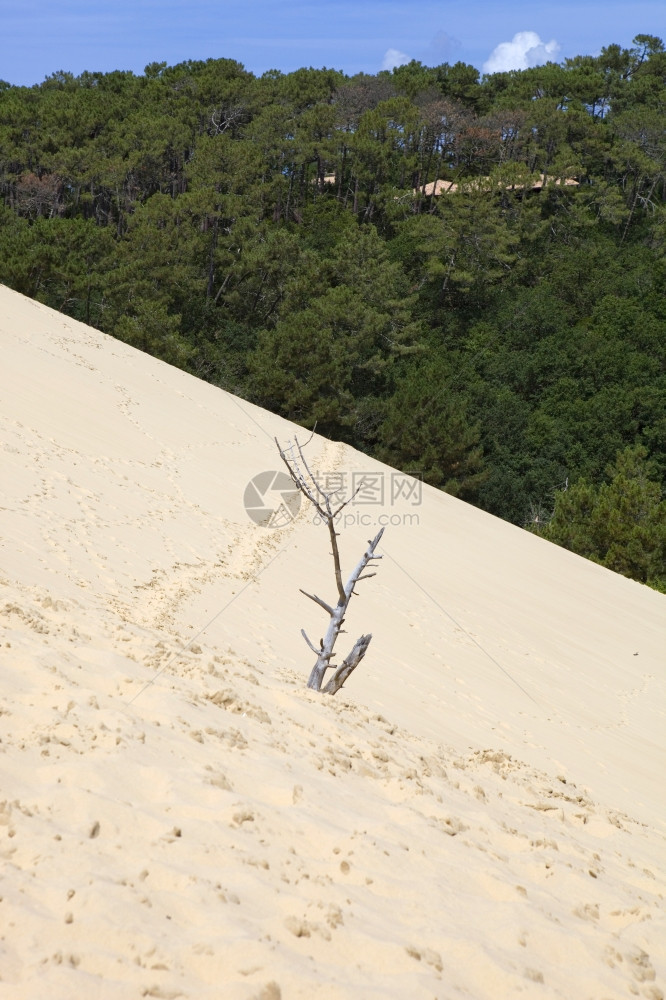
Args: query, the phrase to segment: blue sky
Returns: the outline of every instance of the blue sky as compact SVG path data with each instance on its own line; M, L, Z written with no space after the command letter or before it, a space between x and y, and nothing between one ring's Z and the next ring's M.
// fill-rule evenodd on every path
M666 3L662 0L555 0L549 3L521 0L332 0L304 3L275 0L39 0L0 0L0 78L13 84L30 85L61 69L73 72L128 69L140 74L150 61L166 61L169 65L189 59L234 58L257 75L273 68L288 72L304 65L335 68L350 74L363 71L371 74L414 57L429 65L462 60L482 70L517 68L581 54L594 54L612 41L628 47L636 33L657 35L666 41Z

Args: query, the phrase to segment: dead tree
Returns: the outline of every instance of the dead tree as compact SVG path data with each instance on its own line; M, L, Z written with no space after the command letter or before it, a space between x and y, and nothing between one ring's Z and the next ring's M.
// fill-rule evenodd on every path
M301 633L309 647L318 656L308 681L308 687L327 694L334 694L340 689L364 656L372 638L371 634L360 636L351 651L341 664L337 665L332 662L336 640L342 631L346 613L356 585L359 581L374 576L376 573L363 573L370 562L383 558L374 552L383 534L383 527L369 543L363 555L349 577L347 583L343 586L335 519L362 487L362 482L351 498L335 507L333 501L336 492L328 493L321 489L309 467L303 453L303 448L296 438L284 451L276 440L278 450L296 487L315 509L328 528L331 543L338 599L335 605L329 604L316 595L300 591L328 613L330 620L327 630L317 649L302 628ZM322 689L322 684L328 669L334 670L333 675Z

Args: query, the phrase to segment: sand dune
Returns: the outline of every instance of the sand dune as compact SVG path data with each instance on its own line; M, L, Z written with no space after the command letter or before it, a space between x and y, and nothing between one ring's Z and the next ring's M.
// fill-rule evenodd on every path
M460 190L471 192L504 188L506 190L516 191L523 190L527 187L533 191L541 191L547 185L572 187L581 185L579 181L573 178L548 177L542 173L533 176L529 184L519 183L508 185L503 185L492 182L490 177L486 176L471 179L458 183L441 179L427 183L420 188L414 190L415 195L419 190L426 196L438 195L449 193L455 193Z
M272 437L293 437L294 426L0 286L2 455L1 550L3 699L0 714L0 998L121 1000L144 997L240 1000L452 1000L458 998L662 999L666 990L664 748L664 598L424 485L420 498L393 471L340 444L314 438L311 462L326 480L365 474L372 487L341 529L341 552L349 569L382 519L388 519L378 575L364 583L349 617L349 645L364 630L375 635L369 653L342 693L328 699L304 688L313 658L298 632L319 638L326 616L298 588L333 598L326 532L306 509L276 530L254 524L242 504L247 484L257 473L280 469Z

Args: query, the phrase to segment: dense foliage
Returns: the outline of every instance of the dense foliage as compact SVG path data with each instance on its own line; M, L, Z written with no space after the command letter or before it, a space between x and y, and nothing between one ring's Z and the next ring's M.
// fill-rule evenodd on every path
M660 39L639 35L629 51L612 44L598 55L483 78L464 63L430 68L416 62L372 76L311 69L254 76L230 59L147 66L144 73L57 73L31 89L0 83L0 281L226 389L405 469L422 471L427 481L648 584L665 589L663 480L666 472L666 52ZM626 501L625 480L644 500Z

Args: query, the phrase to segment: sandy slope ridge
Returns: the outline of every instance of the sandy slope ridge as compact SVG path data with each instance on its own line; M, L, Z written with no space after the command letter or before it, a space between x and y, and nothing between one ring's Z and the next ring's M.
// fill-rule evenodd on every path
M326 476L374 476L384 496L354 510L340 534L345 566L353 562L382 517L390 517L377 577L363 584L349 623L349 644L363 630L375 633L368 657L338 697L325 699L303 688L312 658L298 632L303 626L315 640L325 622L322 611L297 593L299 586L332 598L325 533L306 510L274 531L253 524L242 504L246 485L259 472L278 469L272 436L287 440L296 430L288 423L0 287L2 470L0 797L0 998L226 998L242 1000L381 998L664 998L666 968L664 913L664 598L431 489L393 496L393 471L335 442L312 441L312 463Z

